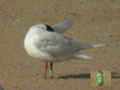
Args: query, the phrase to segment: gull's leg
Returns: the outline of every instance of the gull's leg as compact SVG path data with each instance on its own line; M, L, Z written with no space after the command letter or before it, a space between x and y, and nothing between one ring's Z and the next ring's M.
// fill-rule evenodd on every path
M53 62L50 62L50 71L49 72L51 80L52 79L54 75L53 68Z
M45 62L45 71L44 75L45 79L47 78L48 66L48 62Z

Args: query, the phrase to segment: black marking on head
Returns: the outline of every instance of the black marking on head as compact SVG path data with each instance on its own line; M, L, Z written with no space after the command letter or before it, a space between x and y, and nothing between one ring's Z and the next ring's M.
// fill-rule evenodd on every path
M46 24L47 30L47 31L52 32L56 32L54 30L50 25Z

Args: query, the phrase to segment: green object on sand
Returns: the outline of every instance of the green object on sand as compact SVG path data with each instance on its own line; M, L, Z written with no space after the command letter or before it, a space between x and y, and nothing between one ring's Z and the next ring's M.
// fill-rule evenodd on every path
M54 72L50 70L49 73L51 78L52 76L53 78Z
M98 85L102 85L103 83L103 76L102 72L98 72L96 73L97 83Z

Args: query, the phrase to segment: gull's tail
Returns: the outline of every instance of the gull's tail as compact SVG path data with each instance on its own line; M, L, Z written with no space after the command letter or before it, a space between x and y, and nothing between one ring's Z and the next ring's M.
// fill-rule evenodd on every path
M92 58L92 57L85 54L80 54L82 53L74 55L74 57L80 59L81 58L82 59L91 60Z
M106 45L104 44L96 44L92 46L94 47L92 48L96 48L103 47Z
M104 47L106 45L104 44L94 44L96 45L86 44L85 43L83 44L82 42L81 47L85 48L83 49L91 48L95 48ZM73 56L76 58L80 58L89 60L94 59L92 57L85 54L83 54L79 52L80 53L77 53Z

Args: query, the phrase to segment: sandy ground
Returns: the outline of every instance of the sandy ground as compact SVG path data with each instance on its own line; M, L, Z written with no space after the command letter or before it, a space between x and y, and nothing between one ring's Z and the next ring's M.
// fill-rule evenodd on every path
M90 86L89 77L86 76L92 71L99 70L110 70L111 72L115 72L119 73L120 71L120 14L120 0L0 0L0 85L6 90L110 90L110 88L95 88ZM55 24L55 23L66 20L66 19L70 19L74 21L74 26L65 34L78 38L82 41L93 43L97 43L101 42L106 44L106 47L84 51L85 53L94 57L94 59L89 61L83 60L72 60L68 62L56 63L54 67L55 73L55 79L51 80L47 80L43 79L43 64L37 59L28 56L23 47L23 42L25 34L30 26L34 24L43 23ZM120 77L116 78L112 78L112 85L111 90L118 90L120 87Z

